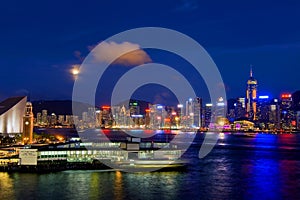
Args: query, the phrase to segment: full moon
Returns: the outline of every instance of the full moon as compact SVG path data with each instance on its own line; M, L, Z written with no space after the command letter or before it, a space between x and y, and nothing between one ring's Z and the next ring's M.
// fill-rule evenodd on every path
M72 71L73 76L74 75L78 75L80 71L79 70L78 68L73 68Z

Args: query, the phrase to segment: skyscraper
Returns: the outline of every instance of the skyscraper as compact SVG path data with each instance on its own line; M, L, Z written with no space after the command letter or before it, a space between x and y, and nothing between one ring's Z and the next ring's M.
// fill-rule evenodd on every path
M246 110L248 119L253 121L257 120L257 90L258 84L256 79L254 79L253 75L252 66L250 72L250 77L248 81L247 82L246 99Z
M194 116L194 123L193 125L198 128L202 127L202 119L201 121L202 117L202 99L198 97L197 96L194 100L194 106L193 110Z
M202 103L202 99L198 97L197 97L193 99L191 98L190 97L188 101L186 101L186 111L185 115L187 116L187 121L186 125L191 128L192 127L197 127L197 128L201 127L201 118L202 112L201 114Z
M281 97L281 103L280 107L281 113L281 128L286 130L287 129L292 129L294 125L294 128L297 128L295 127L296 123L296 118L292 108L292 104L293 102L292 98L292 94L286 93L288 94L282 94ZM295 121L294 123L292 122Z
M42 123L42 114L39 112L38 111L36 121L37 125L41 125Z
M47 117L48 117L47 110L42 110L42 121L43 125L47 125L48 124L48 120Z
M271 105L271 101L269 97L270 96L264 95L266 96L260 96L258 97L257 106L257 118L259 122L259 124L258 124L260 129L269 129L270 119ZM272 108L273 110L274 112L274 108Z
M111 107L109 106L102 106L102 111L100 113L100 126L103 127L110 127L112 126L113 118L111 110Z
M212 111L213 104L209 103L210 104L206 104L204 108L204 126L205 128L209 128L211 122L212 114L213 114Z
M150 127L154 129L158 129L163 128L165 124L164 123L167 116L167 114L165 106L158 104L149 104L150 114L149 112L150 122Z
M269 117L269 129L272 130L279 130L280 128L280 107L278 99L274 99L270 102Z
M246 111L246 106L245 102L246 102L245 98L239 98L238 97L237 102L235 106L235 119L239 120L245 117Z

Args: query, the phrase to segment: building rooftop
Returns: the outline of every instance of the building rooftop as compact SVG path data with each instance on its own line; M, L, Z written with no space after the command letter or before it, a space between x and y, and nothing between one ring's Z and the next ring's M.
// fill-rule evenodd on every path
M4 114L6 112L14 106L23 99L27 97L25 96L22 96L18 97L12 97L5 100L1 102L0 103L0 115Z

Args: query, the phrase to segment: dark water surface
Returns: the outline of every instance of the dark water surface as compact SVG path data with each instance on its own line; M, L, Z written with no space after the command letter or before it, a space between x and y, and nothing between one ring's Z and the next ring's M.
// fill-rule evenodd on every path
M189 150L185 153L184 158L190 161L187 167L186 171L139 173L127 173L116 171L67 171L44 174L16 173L8 173L0 172L0 199L98 199L214 199L300 199L300 135L285 134L277 135L260 134L255 137L241 137L225 134L225 138L220 140L211 153L203 159L198 159L198 154L204 134L197 137Z

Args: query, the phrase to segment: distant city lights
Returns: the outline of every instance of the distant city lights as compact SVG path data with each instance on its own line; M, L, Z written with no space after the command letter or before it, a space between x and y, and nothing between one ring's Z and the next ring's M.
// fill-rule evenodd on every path
M282 99L291 98L293 96L290 94L282 94L281 97Z
M182 104L178 104L177 108L178 107L179 108L183 108L183 105Z
M225 106L225 103L223 102L219 102L218 101L217 106Z
M259 96L259 99L269 99L269 96L265 95L263 96Z
M140 115L131 115L131 117L136 118L142 118L144 116L142 115L138 114Z
M110 106L102 106L102 109L110 109Z

